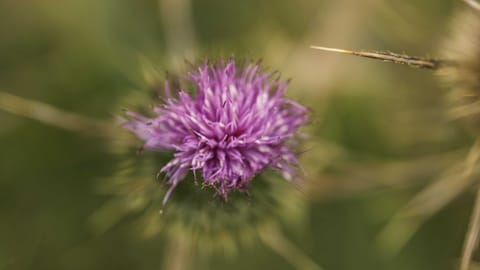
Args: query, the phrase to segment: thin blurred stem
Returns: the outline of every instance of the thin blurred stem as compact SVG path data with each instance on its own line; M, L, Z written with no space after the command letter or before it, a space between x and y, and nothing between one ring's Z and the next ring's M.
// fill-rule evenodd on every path
M332 48L317 46L309 46L313 49L339 53L358 56L368 58L379 60L386 62L390 62L398 64L402 64L417 68L437 70L440 67L441 61L432 59L411 56L403 54L399 54L390 52L364 51L357 51L345 50L336 48Z
M471 176L474 170L475 166L478 161L480 157L480 138L477 138L468 155L466 161L466 168L463 175L462 176L463 178L467 178Z
M307 181L307 189L310 200L322 200L345 196L349 194L356 194L367 191L374 190L408 188L415 186L424 185L429 181L431 177L443 169L449 166L464 155L464 151L455 150L451 152L426 156L410 160L402 160L383 162L366 165L362 164L347 165L345 172L341 174L329 175L322 175L322 177L313 177Z
M463 2L464 2L472 8L478 11L480 11L480 3L479 3L474 0L463 0Z
M480 114L480 102L475 102L470 104L457 107L449 111L448 114L451 119L454 120L466 117L474 116L475 115Z
M436 213L447 204L473 184L473 174L478 172L477 163L480 157L480 139L479 137L471 148L467 157L463 164L452 170L442 178L428 186L407 203L407 205L400 210L384 228L378 237L379 244L383 245L383 249L395 253L399 251L418 230L427 219Z
M480 229L480 189L477 191L475 204L471 215L469 227L465 240L464 245L462 256L460 264L460 270L469 270L470 266L472 255L477 246L478 242L479 235Z
M108 125L102 122L69 112L61 110L50 105L44 103L23 98L4 92L0 91L0 110L16 115L37 120L43 123L73 132L85 132L94 135L105 135L108 131Z
M273 226L267 226L262 229L260 233L260 237L264 244L269 247L295 267L296 269L303 270L321 270L322 268L311 259L301 250L294 244L287 239L279 230L279 229Z
M460 270L468 270L470 265L471 258L474 250L478 242L478 238L480 227L480 188L477 193L475 204L473 210L470 221L469 229L466 235L462 257L460 266ZM479 158L480 152L480 138L477 139L470 155L467 161L467 169L463 177L469 177L472 173L475 165Z
M172 64L175 68L179 68L185 58L189 59L193 61L195 56L195 50L196 46L194 26L192 16L192 4L190 0L159 0L159 6L160 16L163 24L166 37L167 47L167 52L168 56L171 60Z
M191 264L193 256L191 248L188 244L184 239L171 239L165 253L164 258L164 263L162 269L173 270L185 270L190 269Z

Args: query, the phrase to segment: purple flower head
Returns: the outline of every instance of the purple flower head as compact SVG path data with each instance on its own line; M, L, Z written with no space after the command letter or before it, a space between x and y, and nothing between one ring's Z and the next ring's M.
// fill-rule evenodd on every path
M155 116L151 118L132 112L127 113L131 119L123 121L123 126L133 132L141 139L145 141L144 148L159 151L172 151L175 157L159 171L165 174L170 187L163 200L164 205L174 189L190 170L196 179L201 172L203 184L214 187L218 193L226 198L232 190L245 191L256 174L269 167L281 172L284 178L290 181L294 179L297 160L291 146L298 128L307 122L307 109L284 96L288 83L279 79L271 80L272 74L261 71L258 64L251 64L244 66L237 65L233 59L222 61L215 63L204 63L195 70L186 74L183 79L187 84L192 86L196 94L190 94L180 89L171 89L167 80L165 92L167 97L163 105L152 108ZM178 98L172 95L170 90L178 91Z

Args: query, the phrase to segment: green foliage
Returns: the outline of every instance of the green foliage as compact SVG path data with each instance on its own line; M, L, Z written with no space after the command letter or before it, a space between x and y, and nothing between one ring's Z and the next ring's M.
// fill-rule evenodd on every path
M446 164L451 152L464 152L471 142L460 126L448 119L440 85L430 73L382 63L320 53L307 49L310 44L366 49L392 50L420 55L432 54L447 35L451 15L457 7L453 0L325 1L304 0L237 1L191 0L192 21L197 57L193 61L213 56L263 57L266 66L294 79L288 93L312 109L312 122L306 144L303 164L307 182L328 192L328 199L307 191L305 195L271 171L254 180L250 195L233 194L226 203L209 189L194 185L192 175L178 186L161 215L161 202L166 188L154 176L170 156L164 153L137 153L141 143L121 134L113 139L75 134L28 119L0 112L0 269L162 269L171 239L190 239L199 254L238 254L234 257L215 256L200 260L192 269L291 269L290 265L258 241L258 230L273 223L283 228L291 240L327 270L366 269L451 269L458 257L470 210L471 193L458 198L426 224L396 257L388 257L375 241L381 229L421 186L436 178L442 172L428 165ZM155 0L106 0L26 1L0 0L0 90L43 102L83 115L114 122L122 108L133 108L161 92L164 70L174 70L166 33L166 19Z

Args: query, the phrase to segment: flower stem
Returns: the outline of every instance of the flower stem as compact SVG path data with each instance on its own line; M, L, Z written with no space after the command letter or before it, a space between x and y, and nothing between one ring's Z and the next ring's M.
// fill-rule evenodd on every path
M480 3L476 2L478 1L472 0L463 0L463 2L464 2L472 8L478 11L480 11Z
M192 257L192 253L191 248L187 242L183 239L171 239L167 249L164 256L163 269L174 270L185 270L190 269Z
M475 204L471 215L469 228L465 238L465 240L461 260L459 270L468 270L470 267L472 255L477 246L479 237L480 229L480 189L477 191Z
M36 120L49 125L75 132L81 131L93 135L105 135L108 131L108 124L103 122L70 112L64 111L44 103L27 99L1 91L0 92L0 110L16 115L25 117Z
M377 241L383 249L390 254L387 255L395 255L410 239L414 235L427 219L435 214L448 203L458 196L474 184L475 180L473 176L479 173L478 162L480 159L480 138L479 137L471 148L465 160L455 166L441 178L425 188L405 205L402 209L397 212L391 220L378 235Z
M195 57L196 42L194 25L192 17L192 5L191 0L158 0L160 16L164 25L164 29L167 47L167 51L172 65L179 70L184 59L188 59L193 60Z
M320 270L323 269L310 258L301 250L294 244L285 237L279 230L279 229L273 226L267 226L260 230L260 237L263 243L269 247L295 267L296 269L307 270Z

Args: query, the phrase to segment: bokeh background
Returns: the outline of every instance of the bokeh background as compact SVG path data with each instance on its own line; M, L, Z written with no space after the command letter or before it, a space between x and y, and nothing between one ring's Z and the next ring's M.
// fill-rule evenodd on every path
M343 48L388 50L422 56L435 56L443 40L448 37L450 20L455 11L464 7L460 1L450 0L271 0L267 1L173 0L0 0L0 90L96 119L111 121L129 104L127 97L134 93L150 93L152 84L163 80L163 70L175 71L182 68L184 58L191 60L235 56L262 60L266 67L280 70L285 78L293 78L288 94L313 110L308 149L302 156L302 163L307 173L308 191L304 196L310 203L304 226L297 230L286 230L287 237L326 270L365 269L453 269L458 261L473 201L473 193L467 192L449 203L430 218L407 240L408 221L385 234L385 227L396 213L420 190L436 180L449 165L462 159L473 140L460 125L446 116L445 90L433 72L308 49L311 44ZM90 217L108 198L95 193L96 182L115 173L116 163L106 138L72 132L0 110L0 269L163 269L166 244L158 239L135 239L126 220L100 235L93 233L87 224ZM192 269L293 269L288 262L264 244L241 250L237 257L227 259L221 256L200 260ZM160 71L161 77L152 76L151 70Z

